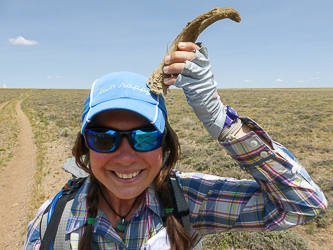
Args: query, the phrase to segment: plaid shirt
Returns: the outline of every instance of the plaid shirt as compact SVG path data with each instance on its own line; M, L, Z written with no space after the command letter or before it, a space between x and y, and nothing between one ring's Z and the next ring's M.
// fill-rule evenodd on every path
M303 223L314 218L328 206L324 195L295 157L280 144L273 142L263 129L249 118L242 118L243 122L247 124L253 131L241 138L221 144L238 163L242 169L253 176L256 181L248 180L240 180L197 173L181 173L176 171L177 178L182 189L190 211L190 221L195 230L192 236L193 242L198 242L204 235L222 232L228 230L272 231L286 229ZM159 232L163 227L161 215L162 208L158 201L153 184L147 189L145 198L141 205L135 212L130 220L123 239L119 237L110 224L103 212L100 210L94 224L92 249L145 249L146 242ZM89 178L78 193L74 201L67 225L66 234L70 234L71 248L77 250L80 237L83 233L87 220L87 208L86 199L89 182ZM40 221L43 213L51 201L49 200L40 207L34 220L29 223L24 249L40 249ZM272 143L274 150L269 149L258 135L263 137Z

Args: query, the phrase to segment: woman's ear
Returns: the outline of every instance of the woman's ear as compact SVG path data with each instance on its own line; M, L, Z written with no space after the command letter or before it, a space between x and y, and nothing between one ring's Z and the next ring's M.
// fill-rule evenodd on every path
M163 168L165 165L167 161L170 154L170 152L171 151L167 150L163 152L163 158L161 159L163 159L161 168Z
M89 153L83 156L81 157L83 157L83 161L86 166L88 167L90 163L90 154Z

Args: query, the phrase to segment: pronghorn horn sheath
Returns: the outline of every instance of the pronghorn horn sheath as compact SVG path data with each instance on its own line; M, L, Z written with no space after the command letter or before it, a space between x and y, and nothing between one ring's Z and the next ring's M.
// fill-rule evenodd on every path
M182 31L173 42L165 56L169 55L178 49L179 42L195 42L200 34L209 26L215 22L222 19L228 18L236 22L240 22L241 18L239 14L235 9L231 8L215 8L199 16L192 21L188 23L186 27ZM169 86L164 83L164 78L171 76L163 73L164 61L164 57L163 60L157 68L153 72L148 79L147 84L150 88L151 91L157 94L162 94L166 95Z

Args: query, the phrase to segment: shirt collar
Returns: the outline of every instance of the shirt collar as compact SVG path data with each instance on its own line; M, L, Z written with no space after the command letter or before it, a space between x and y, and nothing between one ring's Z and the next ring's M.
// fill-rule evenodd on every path
M145 202L145 206L146 206L156 214L160 217L161 217L161 206L159 205L159 201L157 196L155 187L153 183L151 183L148 187L146 191Z

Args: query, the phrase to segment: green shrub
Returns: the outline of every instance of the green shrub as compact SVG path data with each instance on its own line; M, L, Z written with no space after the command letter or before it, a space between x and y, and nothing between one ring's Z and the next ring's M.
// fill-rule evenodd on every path
M205 250L213 250L220 249L218 250L229 249L238 249L261 250L302 250L309 249L308 244L306 240L296 233L290 230L283 230L285 231L269 232L228 232L209 236L205 237L203 241Z

